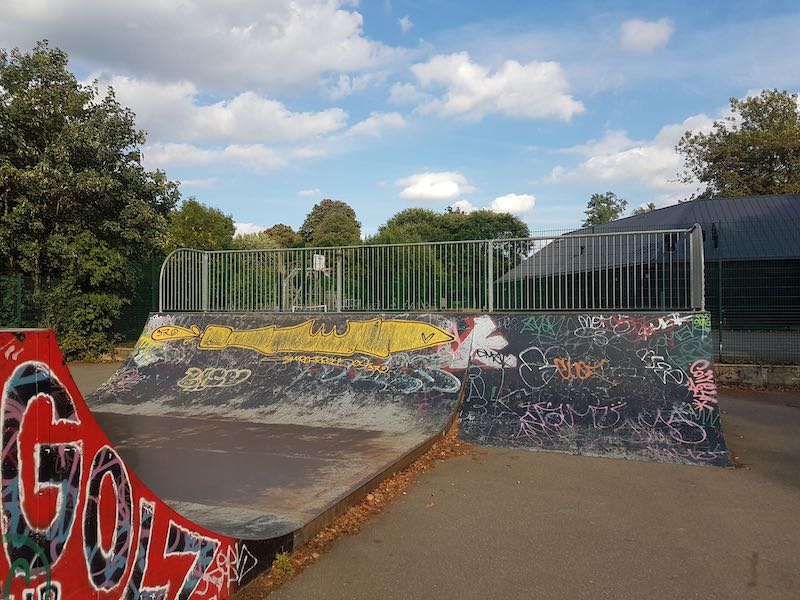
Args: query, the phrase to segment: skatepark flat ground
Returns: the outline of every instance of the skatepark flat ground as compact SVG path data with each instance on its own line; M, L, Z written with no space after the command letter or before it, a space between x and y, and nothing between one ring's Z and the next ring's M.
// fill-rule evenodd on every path
M589 598L797 599L800 595L800 393L723 390L719 398L727 442L742 467L729 469L571 456L475 446L471 455L453 458L424 473L403 497L365 525L360 534L338 540L330 552L270 597L279 600L318 598L336 599ZM90 392L113 372L115 365L74 364L69 366L84 394Z

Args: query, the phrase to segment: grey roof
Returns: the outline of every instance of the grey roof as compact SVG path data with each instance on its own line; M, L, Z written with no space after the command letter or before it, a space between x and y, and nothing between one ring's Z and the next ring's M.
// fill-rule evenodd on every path
M800 194L727 198L699 199L655 210L645 214L632 216L594 227L595 232L626 230L661 229L674 227L687 228L696 223L700 224L705 233L704 251L707 260L715 260L720 257L730 260L776 258L800 258ZM712 225L717 231L716 245L712 237Z
M660 230L669 229L688 229L696 223L700 224L704 233L704 251L706 260L735 260L789 258L800 258L800 195L776 195L755 197L698 199L600 225L570 232L553 240L501 277L499 281L504 281L558 274L592 271L616 267L652 263L673 263L686 261L688 257L688 242L685 235L648 234L640 236L576 237L580 234Z

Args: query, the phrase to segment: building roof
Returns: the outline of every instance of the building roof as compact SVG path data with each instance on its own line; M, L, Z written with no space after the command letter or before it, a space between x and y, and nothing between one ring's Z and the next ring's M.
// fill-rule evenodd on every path
M704 250L707 260L715 260L720 257L730 260L800 257L800 194L726 198L698 199L659 209L640 215L632 216L594 227L595 232L612 231L687 228L697 223L701 225L705 234ZM717 230L716 241L711 239L712 227Z
M800 195L774 195L752 197L699 199L567 233L548 243L501 277L499 281L505 281L567 273L582 272L642 264L683 262L687 260L689 247L684 235L666 235L648 234L640 236L576 237L581 234L682 229L688 229L697 223L703 228L705 260L738 260L800 258Z

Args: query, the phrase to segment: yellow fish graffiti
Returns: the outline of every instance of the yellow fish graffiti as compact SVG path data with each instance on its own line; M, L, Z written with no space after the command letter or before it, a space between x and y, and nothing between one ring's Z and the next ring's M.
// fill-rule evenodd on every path
M222 350L228 348L243 348L269 355L280 353L319 353L346 356L361 354L387 359L392 353L430 348L455 341L453 335L431 324L423 322L375 318L363 321L347 321L346 329L340 334L335 327L326 332L324 325L314 330L315 320L311 319L298 325L282 327L274 326L245 330L238 330L222 325L208 325L203 332L197 327L162 326L151 332L151 339L157 342L175 340L189 341L198 337L198 348L204 350Z

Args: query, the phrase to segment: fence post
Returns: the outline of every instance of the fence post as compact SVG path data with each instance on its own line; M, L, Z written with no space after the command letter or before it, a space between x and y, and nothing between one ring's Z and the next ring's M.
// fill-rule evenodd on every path
M342 312L343 306L343 252L342 248L336 248L335 251L337 275L336 286L336 312Z
M488 239L487 244L487 294L488 312L494 312L494 277L493 254L493 241Z
M724 344L723 335L723 330L724 322L723 313L724 309L723 304L723 239L721 232L721 223L717 223L717 227L718 248L717 252L718 262L718 276L717 280L718 290L718 350L719 362L724 362L723 353Z
M690 263L691 285L691 308L694 310L705 310L704 266L704 252L702 234L701 228L699 224L695 224L690 231Z
M204 252L202 256L201 281L201 302L203 312L208 311L209 307L209 273L208 254Z

